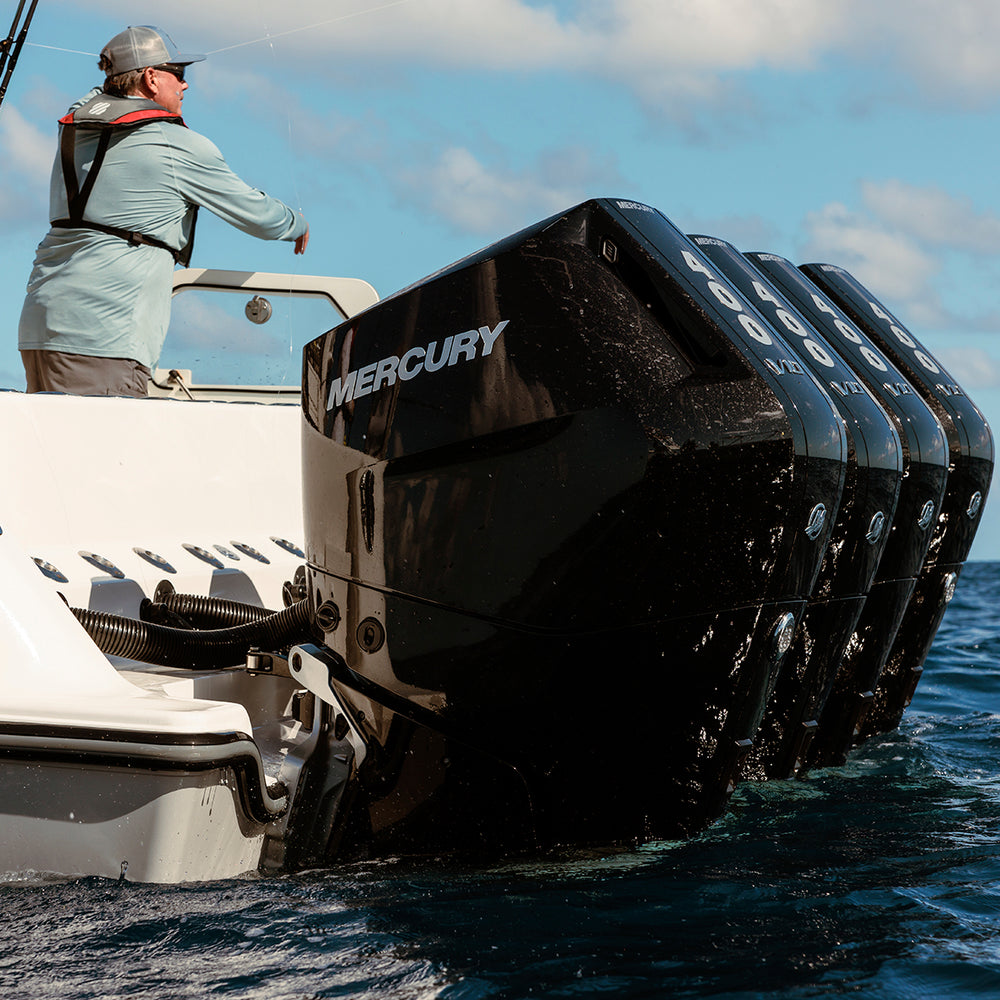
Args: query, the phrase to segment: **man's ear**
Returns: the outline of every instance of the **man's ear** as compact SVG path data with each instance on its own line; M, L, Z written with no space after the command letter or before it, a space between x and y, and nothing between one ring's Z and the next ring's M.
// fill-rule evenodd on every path
M156 73L152 68L146 67L143 71L143 75L140 82L140 86L143 92L154 101L160 89L160 83Z

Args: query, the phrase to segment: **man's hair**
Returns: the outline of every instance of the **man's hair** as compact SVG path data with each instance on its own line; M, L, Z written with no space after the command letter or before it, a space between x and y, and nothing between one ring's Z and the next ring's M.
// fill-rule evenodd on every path
M132 94L138 87L139 83L143 76L144 69L128 71L106 78L103 88L104 92L110 95L122 97Z
M102 90L109 95L121 97L130 95L137 89L144 72L143 68L123 72L115 75L106 77ZM102 56L98 65L101 70L107 72L111 67L111 63L107 56Z

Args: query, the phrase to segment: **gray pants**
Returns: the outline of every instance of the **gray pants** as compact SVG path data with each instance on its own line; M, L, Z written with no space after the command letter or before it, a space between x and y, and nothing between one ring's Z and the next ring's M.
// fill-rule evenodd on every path
M81 395L144 397L148 395L149 368L132 359L95 357L48 350L20 350L26 374L27 392L59 392Z

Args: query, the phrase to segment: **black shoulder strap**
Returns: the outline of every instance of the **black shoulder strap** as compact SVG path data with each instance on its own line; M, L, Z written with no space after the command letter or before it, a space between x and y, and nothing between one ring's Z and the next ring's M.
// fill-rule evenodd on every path
M109 146L112 133L110 129L102 130L99 136L97 149L92 164L82 188L79 187L75 164L76 126L72 124L65 124L63 130L60 145L62 172L66 188L69 213L69 218L75 222L83 221L83 213Z

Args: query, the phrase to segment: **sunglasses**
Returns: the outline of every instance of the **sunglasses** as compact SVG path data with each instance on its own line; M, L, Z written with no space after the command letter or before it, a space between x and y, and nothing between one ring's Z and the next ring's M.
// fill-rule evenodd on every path
M155 70L166 72L174 76L179 82L183 83L185 76L185 66L177 66L166 64L153 67Z

